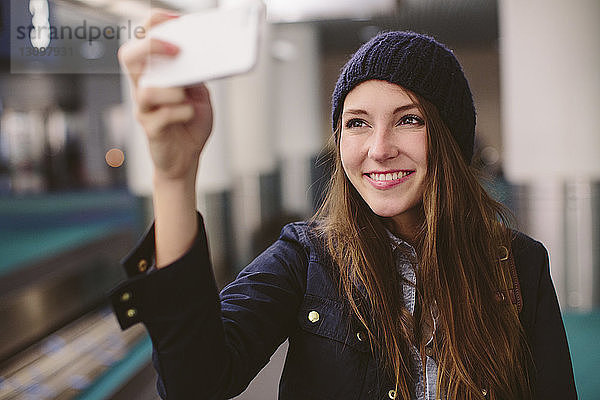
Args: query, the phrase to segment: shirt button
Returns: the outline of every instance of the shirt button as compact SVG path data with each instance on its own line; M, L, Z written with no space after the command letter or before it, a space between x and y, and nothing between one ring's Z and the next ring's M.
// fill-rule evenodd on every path
M308 318L310 322L315 323L319 320L320 317L318 312L313 310L314 311L310 311L308 315Z
M426 346L425 352L428 357L432 357L433 355L433 348L428 346L427 348Z
M120 298L121 302L126 302L130 300L131 298L131 293L129 292L124 292L121 296Z
M143 259L140 259L137 266L138 267L138 271L142 273L146 271L148 267L148 263L147 260Z
M137 312L137 310L133 308L126 310L126 314L128 318L132 318L136 316Z
M395 399L396 397L396 391L394 390L390 390L388 393L388 397L391 399Z

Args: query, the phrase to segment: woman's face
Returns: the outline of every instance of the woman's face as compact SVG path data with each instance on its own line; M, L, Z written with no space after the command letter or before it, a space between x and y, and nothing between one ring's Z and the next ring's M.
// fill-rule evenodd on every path
M402 87L384 81L370 80L358 85L346 96L341 117L340 151L344 171L352 184L375 214L384 217L392 217L397 226L403 226L415 220L417 214L417 207L422 201L427 170L427 134L425 121L416 104Z

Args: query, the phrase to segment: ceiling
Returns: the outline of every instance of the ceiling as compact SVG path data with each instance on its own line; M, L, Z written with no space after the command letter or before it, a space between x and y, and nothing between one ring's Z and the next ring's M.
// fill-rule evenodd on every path
M442 41L454 45L492 45L496 43L498 36L497 0L301 0L266 0L269 20L273 23L285 23L306 22L314 24L319 28L322 48L326 51L351 51L378 31L385 30L407 29L430 34ZM245 0L53 0L57 3L61 3L91 11L96 15L104 14L110 18L137 18L146 14L150 6L174 9L188 12L214 7L218 4Z
M497 43L498 35L498 17L496 0L458 0L454 1L444 0L405 0L397 6L395 12L382 16L375 16L369 19L339 20L324 20L318 22L321 32L321 44L324 50L353 51L362 43L370 38L375 33L382 30L411 30L432 35L442 42L456 46L493 46Z
M386 13L394 10L398 0L315 0L292 1L288 0L263 0L267 7L267 18L272 22L297 22L309 20L336 19L342 18L367 17L377 14ZM92 8L97 12L103 12L124 17L133 17L144 14L151 7L158 7L188 12L198 11L220 5L240 3L248 0L55 0L55 2L69 3L76 6Z

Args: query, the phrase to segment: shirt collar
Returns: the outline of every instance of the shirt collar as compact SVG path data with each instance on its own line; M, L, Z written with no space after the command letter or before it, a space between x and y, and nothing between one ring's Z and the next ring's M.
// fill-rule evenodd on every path
M392 249L393 253L397 250L403 250L403 254L410 254L411 256L416 258L416 252L413 246L407 242L400 238L396 236L390 231L386 229L387 234L391 241Z

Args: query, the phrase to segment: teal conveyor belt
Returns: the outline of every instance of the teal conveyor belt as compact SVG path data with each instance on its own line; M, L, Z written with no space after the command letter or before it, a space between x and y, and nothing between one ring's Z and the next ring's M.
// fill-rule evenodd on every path
M0 197L0 277L20 268L95 241L123 228L137 229L139 224L136 214L139 205L131 194L122 190L113 191L111 190L38 195L25 197Z
M598 376L598 372L600 368L600 311L588 313L567 313L563 316L571 353L576 383L579 399L586 400L593 400L600 399L600 380Z
M0 260L0 277L26 264L30 264L86 244L101 238L113 232L126 224L118 224L114 222L96 222L78 226L69 226L42 228L34 230L17 230L13 232L0 232L0 252L2 256Z
M119 363L113 366L104 374L94 381L94 383L83 393L76 400L100 400L109 399L111 395L130 379L147 363L151 361L152 348L151 339L147 336L146 335Z

